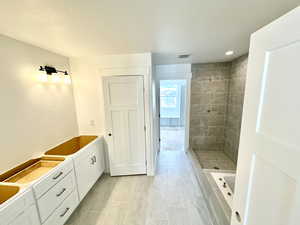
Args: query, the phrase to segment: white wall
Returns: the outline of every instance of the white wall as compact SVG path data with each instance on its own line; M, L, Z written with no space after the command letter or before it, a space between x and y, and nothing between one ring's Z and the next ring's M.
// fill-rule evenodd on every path
M95 63L89 60L74 58L70 60L74 93L79 131L80 135L100 135L104 133L104 110L103 99L102 82L100 74L100 67Z
M182 76L186 76L186 74L191 73L191 64L168 64L164 65L156 65L155 68L156 78L160 78L161 76L166 77L164 76L169 75L171 78L175 76L174 75L178 74Z
M73 78L73 82L79 129L80 134L105 134L105 122L104 103L102 81L102 77L109 75L144 75L145 87L146 123L147 129L147 158L148 164L151 168L147 171L149 175L154 173L154 167L157 152L156 145L153 144L153 109L155 102L151 100L153 96L152 87L155 83L152 77L152 58L151 53L144 53L142 54L110 55L103 56L99 58L88 59L78 58L72 58L70 61Z
M38 70L40 65L52 65L63 70L69 70L69 62L67 58L33 46L0 35L0 74L0 100L1 104L0 117L1 132L0 151L1 155L0 160L0 173L5 171L41 153L63 141L79 134L78 133L72 87L71 85L63 84L59 84L41 83L38 79Z
M105 130L104 109L104 104L102 83L102 79L101 77L106 75L104 71L113 69L118 76L120 69L120 73L125 69L130 70L130 69L134 70L138 68L148 68L151 63L151 54L145 54L114 55L107 55L100 58L71 58L70 62L72 74L75 99L78 122L79 130L80 134L103 134Z

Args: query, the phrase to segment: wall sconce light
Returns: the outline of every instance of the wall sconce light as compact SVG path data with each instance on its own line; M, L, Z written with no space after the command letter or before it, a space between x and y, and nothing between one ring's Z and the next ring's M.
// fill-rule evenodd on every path
M41 74L40 75L40 79L42 82L46 82L50 80L55 83L60 82L61 79L58 73L62 73L64 77L64 81L66 84L70 84L71 83L71 79L70 76L67 71L64 71L58 70L54 67L48 66L40 66L39 70Z

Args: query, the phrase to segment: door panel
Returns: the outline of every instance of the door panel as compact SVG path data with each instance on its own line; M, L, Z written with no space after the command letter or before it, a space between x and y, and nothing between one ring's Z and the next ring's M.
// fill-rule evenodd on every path
M249 206L249 213L246 219L246 224L266 224L279 225L288 224L287 221L289 220L291 211L295 205L294 199L296 198L296 189L297 181L282 171L281 169L259 157L254 157L252 164L252 175L250 193L249 198L251 198ZM266 188L266 178L272 182L270 188ZM258 208L262 209L264 207L268 207L263 210L257 210ZM268 191L261 191L266 189Z
M106 130L108 135L107 138L109 151L110 171L112 176L122 175L145 174L146 172L145 136L144 123L144 106L143 83L143 76L119 76L117 77L104 77L104 84L105 107L106 117Z
M240 142L236 184L231 225L241 224L246 225L294 225L299 224L300 216L300 162L300 133L298 128L300 123L300 105L297 99L300 93L299 85L300 81L300 69L299 65L300 53L300 34L299 29L294 29L300 25L300 7L294 10L271 24L252 35L251 39L246 86Z
M266 65L263 79L264 79L262 90L260 106L259 110L260 114L258 120L258 125L257 129L258 133L262 134L285 144L299 146L300 144L300 132L296 132L299 125L292 120L288 120L285 118L297 118L300 111L300 104L295 104L294 96L300 96L299 82L295 82L295 76L299 71L299 61L300 43L292 43L292 44L270 51L266 53ZM295 132L295 135L290 135L291 132Z
M126 140L128 137L125 127L126 125L126 116L125 112L121 111L112 111L111 114L111 120L113 137L113 144L114 146L118 146L118 148L113 148L113 157L110 157L113 164L117 164L119 165L123 163L125 164L129 161L128 149L127 145Z
M140 158L142 158L144 153L138 150L141 146L140 140L135 139L138 135L138 131L139 129L138 124L136 121L137 116L137 112L133 110L129 110L127 116L128 114L128 127L129 133L128 137L129 145L129 159L130 157L133 161L138 162Z
M118 82L114 83L111 83L109 87L109 104L113 106L125 106L132 105L134 106L138 104L138 93L136 90L136 85L134 84L128 83L124 84L123 82L118 83Z

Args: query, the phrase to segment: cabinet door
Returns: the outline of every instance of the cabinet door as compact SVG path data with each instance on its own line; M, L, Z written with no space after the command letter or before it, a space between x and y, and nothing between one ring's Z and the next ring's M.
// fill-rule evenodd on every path
M99 144L99 148L92 151L92 155L94 159L94 163L95 165L94 169L95 175L96 180L94 182L101 176L105 169L104 153L103 146L102 140Z
M8 225L40 225L40 222L38 217L37 210L35 205L32 206L20 215L13 221Z
M103 155L102 140L101 142L94 146L90 146L90 147L85 154L80 155L74 162L75 162L75 166L77 181L79 196L79 197L81 201L84 197L104 171L104 159Z

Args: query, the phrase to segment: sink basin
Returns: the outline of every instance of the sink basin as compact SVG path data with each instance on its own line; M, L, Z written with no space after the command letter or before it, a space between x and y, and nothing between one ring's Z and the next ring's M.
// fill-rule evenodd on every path
M4 185L0 185L0 204L4 203L6 201L18 193L20 189L20 187L16 186Z
M22 164L15 168L9 171L4 174L0 175L0 181L5 182L11 183L26 184L38 179L39 178L50 171L50 170L54 168L58 165L63 161L64 161L64 158L45 157L41 157L43 158L34 159Z
M96 136L80 136L71 139L57 146L52 149L48 150L45 154L46 155L53 155L66 156L71 155L77 152L85 146L90 143L98 137Z

